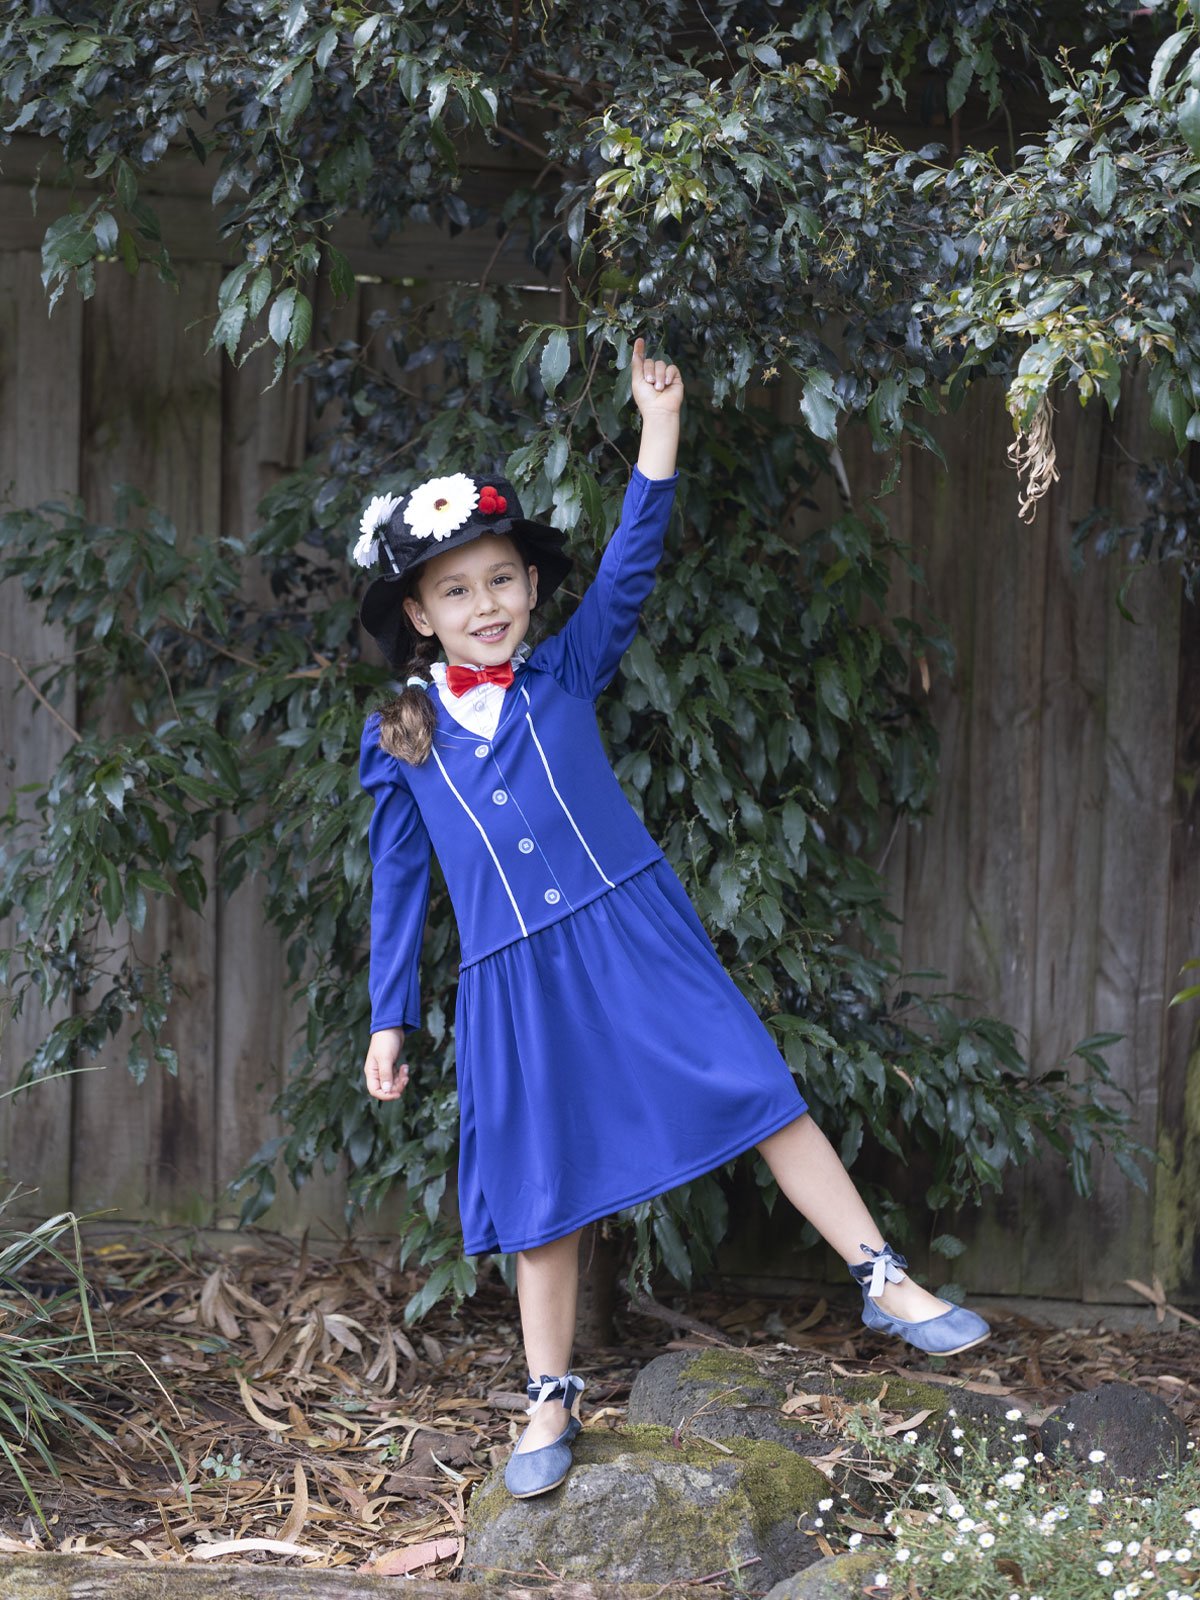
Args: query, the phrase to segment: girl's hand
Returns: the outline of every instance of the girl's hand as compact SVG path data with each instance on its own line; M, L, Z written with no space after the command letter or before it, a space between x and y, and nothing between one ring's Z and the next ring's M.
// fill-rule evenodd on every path
M674 364L668 365L662 360L650 360L645 357L645 340L640 336L635 340L631 361L632 383L632 396L643 418L652 415L678 415L682 405L684 392L681 374Z
M397 1100L408 1082L409 1070L407 1063L397 1064L404 1038L403 1029L391 1028L372 1034L364 1068L367 1090L371 1096L384 1101Z

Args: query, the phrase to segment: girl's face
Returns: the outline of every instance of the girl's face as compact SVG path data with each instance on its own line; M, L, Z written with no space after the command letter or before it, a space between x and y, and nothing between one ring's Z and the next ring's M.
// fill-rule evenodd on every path
M406 612L415 629L426 638L436 635L450 664L494 665L508 660L526 635L532 608L537 598L537 569L531 564L527 569L515 544L508 536L487 534L424 562L413 594L403 600Z

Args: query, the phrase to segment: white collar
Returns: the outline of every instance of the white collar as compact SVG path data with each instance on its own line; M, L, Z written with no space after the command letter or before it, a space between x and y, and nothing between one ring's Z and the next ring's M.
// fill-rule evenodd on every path
M447 663L440 660L432 663L430 667L431 676L437 685L444 685L446 680ZM531 648L526 642L522 641L514 652L511 658L514 669L525 661L531 653ZM469 663L463 663L463 665L478 666L483 664Z

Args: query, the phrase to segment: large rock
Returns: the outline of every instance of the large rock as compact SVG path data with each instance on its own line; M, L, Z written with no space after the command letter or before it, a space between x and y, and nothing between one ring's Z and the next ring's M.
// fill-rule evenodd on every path
M510 1581L517 1573L544 1580L548 1572L570 1580L671 1583L742 1569L748 1585L759 1592L812 1563L821 1554L810 1534L819 1499L833 1493L829 1480L799 1454L771 1441L735 1439L726 1450L692 1437L675 1446L669 1427L637 1426L609 1432L584 1430L574 1446L574 1465L561 1487L529 1500L514 1499L505 1488L500 1468L474 1490L468 1507L465 1578Z
M1127 1478L1140 1485L1149 1485L1161 1471L1177 1467L1185 1458L1188 1436L1185 1427L1163 1402L1136 1386L1114 1381L1074 1395L1048 1415L1039 1431L1044 1452L1062 1453L1087 1466L1090 1451L1103 1450L1106 1458L1095 1470L1111 1483Z
M844 1553L823 1558L802 1572L781 1581L770 1590L764 1600L861 1600L865 1588L873 1582L876 1573L887 1566L887 1550L874 1550Z
M812 1393L830 1393L831 1387L827 1370L814 1361L807 1362L797 1353L794 1369L775 1362L767 1363L742 1350L715 1349L702 1351L675 1351L656 1358L637 1374L630 1393L627 1415L630 1424L651 1424L718 1439L738 1437L776 1442L804 1454L821 1454L829 1447L830 1439L805 1424L802 1418L785 1417L780 1413L789 1377Z

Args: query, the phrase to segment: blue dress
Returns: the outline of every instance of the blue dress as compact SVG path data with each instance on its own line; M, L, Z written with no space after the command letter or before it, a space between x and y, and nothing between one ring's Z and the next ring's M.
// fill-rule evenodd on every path
M633 467L619 522L592 584L566 625L518 664L492 739L469 733L440 704L431 757L420 766L401 762L378 747L378 713L366 719L359 773L375 804L369 833L373 872L370 985L373 1029L420 1026L419 957L429 892L430 851L436 851L455 911L462 950L454 1026L460 1131L458 1195L465 1254L530 1249L712 1170L798 1118L808 1107L771 1035L723 966L683 886L625 797L603 749L593 707L635 634L639 610L652 585L679 475L651 481Z

